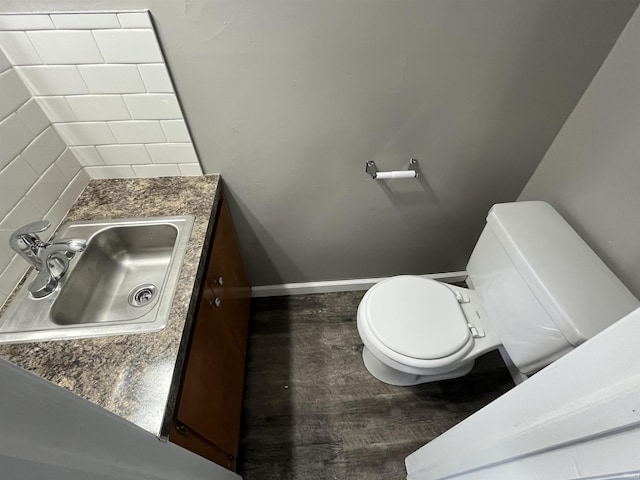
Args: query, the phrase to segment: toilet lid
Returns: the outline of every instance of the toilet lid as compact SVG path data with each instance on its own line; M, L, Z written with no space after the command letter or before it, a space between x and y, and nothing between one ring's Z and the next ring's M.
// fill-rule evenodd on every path
M437 281L413 276L398 276L380 282L370 289L363 313L372 332L385 346L402 355L418 359L430 360L444 358L457 352L467 344L471 335L466 320L453 291Z

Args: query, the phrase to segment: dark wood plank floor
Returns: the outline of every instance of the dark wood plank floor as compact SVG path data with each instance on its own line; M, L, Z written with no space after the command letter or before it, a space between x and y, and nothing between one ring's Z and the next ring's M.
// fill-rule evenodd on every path
M513 387L512 380L496 351L479 359L471 373L464 378L408 387L392 387L374 379L365 369L361 356L362 344L356 328L356 309L364 292L339 293L256 299L252 302L252 314L238 471L247 480L312 480L405 479L404 460L406 456Z

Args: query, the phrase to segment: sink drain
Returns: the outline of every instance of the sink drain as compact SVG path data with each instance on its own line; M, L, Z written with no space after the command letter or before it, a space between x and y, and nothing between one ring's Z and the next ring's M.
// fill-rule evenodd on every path
M128 301L131 306L138 307L144 306L150 303L154 298L156 291L156 286L152 284L146 284L137 287L130 293Z

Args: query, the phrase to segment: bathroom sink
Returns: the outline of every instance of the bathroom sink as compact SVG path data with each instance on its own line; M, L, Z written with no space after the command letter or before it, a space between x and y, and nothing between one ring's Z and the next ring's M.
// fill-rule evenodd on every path
M61 278L58 286L51 295L37 299L31 296L26 287L36 275L33 271L0 320L0 343L8 343L89 337L157 331L166 326L172 301L193 223L193 216L77 222L64 225L55 237L87 240L87 248L73 259L68 272Z

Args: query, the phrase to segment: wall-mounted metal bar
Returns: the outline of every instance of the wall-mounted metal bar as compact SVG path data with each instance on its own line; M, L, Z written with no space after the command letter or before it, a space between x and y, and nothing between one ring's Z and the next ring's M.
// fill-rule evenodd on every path
M365 170L367 174L371 175L372 178L377 180L390 179L418 178L417 163L417 159L410 159L408 170L396 171L387 171L383 172L379 171L374 161L367 161Z

